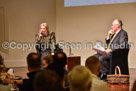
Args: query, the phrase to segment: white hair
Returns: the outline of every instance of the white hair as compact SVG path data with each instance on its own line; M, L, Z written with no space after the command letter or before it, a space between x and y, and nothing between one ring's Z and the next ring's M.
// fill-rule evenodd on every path
M68 75L68 79L70 84L70 88L73 89L79 89L80 90L88 88L88 87L92 81L92 73L91 72L87 67L83 66L76 66L71 70L73 71L70 71Z
M121 20L119 19L115 19L113 23L120 26L121 28L123 25L123 24Z

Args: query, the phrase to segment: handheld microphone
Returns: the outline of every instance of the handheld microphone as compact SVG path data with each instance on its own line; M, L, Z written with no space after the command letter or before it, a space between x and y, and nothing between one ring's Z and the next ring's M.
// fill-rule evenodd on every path
M41 31L40 38L43 36L43 33Z
M42 31L39 37L39 42L42 38L43 34Z

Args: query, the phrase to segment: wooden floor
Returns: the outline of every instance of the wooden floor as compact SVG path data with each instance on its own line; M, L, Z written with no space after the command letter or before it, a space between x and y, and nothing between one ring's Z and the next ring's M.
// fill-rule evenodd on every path
M130 70L129 68L130 76L130 83L125 85L120 85L122 84L118 85L112 84L108 84L109 88L110 86L110 91L131 91L132 86L134 81L136 78L136 69L132 68ZM27 73L28 72L26 67L20 67L18 68L13 68L15 72L15 75L23 77L23 78L27 78L26 72Z

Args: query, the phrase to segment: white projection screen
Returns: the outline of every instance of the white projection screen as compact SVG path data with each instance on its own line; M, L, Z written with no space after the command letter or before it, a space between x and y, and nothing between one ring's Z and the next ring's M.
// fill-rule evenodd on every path
M129 3L136 2L136 0L64 0L64 5L65 7L76 6L81 6L94 5L98 5L107 4L111 4L124 3Z

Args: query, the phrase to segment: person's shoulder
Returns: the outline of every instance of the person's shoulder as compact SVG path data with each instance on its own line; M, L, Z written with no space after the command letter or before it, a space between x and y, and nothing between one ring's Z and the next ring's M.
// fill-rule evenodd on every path
M122 32L120 33L126 33L128 32L123 29L119 30Z
M102 80L99 79L95 77L92 77L92 81L97 84L99 85L104 84L108 84Z
M122 28L119 33L120 36L127 36L127 34L128 36L127 31L123 30Z
M99 85L104 84L108 84L102 80L101 80L95 75L93 75L92 78L93 83Z
M54 37L55 36L55 32L53 32L49 33L50 38L51 37Z
M95 77L92 77L92 87L91 91L99 91L103 89L103 91L109 91L109 87L108 87L107 83L102 80L99 79Z

